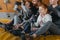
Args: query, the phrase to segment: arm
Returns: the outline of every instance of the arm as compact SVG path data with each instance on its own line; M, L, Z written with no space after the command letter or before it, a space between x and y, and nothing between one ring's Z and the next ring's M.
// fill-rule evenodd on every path
M15 4L14 9L16 11L18 7L19 6Z
M46 32L47 30L48 32L48 28L49 30L51 23L50 25L51 21L48 21L47 24L46 22L44 26L39 28L35 33L36 35L40 35Z
M27 12L26 8L23 2L21 2L21 6L24 11Z
M49 14L48 18L46 15L45 22L44 26L40 27L33 35L33 36L36 35L34 36L39 35L40 35L46 32L50 27L52 20L52 18L50 16Z
M36 24L34 25L38 27L40 24L39 23L41 20L40 14L37 19L37 22L33 23Z

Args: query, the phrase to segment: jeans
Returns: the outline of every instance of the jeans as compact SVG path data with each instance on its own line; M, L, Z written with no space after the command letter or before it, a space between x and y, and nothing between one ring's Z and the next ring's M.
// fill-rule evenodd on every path
M21 38L21 40L27 40L25 38L25 34L20 32L22 31L20 30L11 30L10 32L16 36L20 36Z
M26 33L30 33L31 31L31 26L30 22L25 22L23 26L24 28L24 32Z
M37 30L35 31L30 33L31 35L34 34L34 33L38 35L38 36L47 32L48 31L52 33L53 34L55 34L60 35L60 28L52 22L50 22L50 21L46 23L45 26L41 27Z

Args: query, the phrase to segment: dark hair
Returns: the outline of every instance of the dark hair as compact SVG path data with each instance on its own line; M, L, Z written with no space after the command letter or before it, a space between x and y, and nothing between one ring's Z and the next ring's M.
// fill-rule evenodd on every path
M59 4L60 1L58 0L57 3Z
M28 2L31 4L28 6L32 7L33 5L33 3L29 1L26 1L24 4L27 2Z
M38 0L38 2L42 2L42 0Z
M21 6L21 2L16 1L15 4L19 6L20 4Z
M46 9L47 8L49 7L45 4L43 3L42 2L41 6Z

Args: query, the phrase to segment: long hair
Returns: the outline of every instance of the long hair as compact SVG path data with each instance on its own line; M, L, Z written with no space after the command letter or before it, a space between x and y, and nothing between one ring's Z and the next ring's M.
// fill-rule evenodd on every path
M41 1L41 5L39 6L41 6L45 9L47 9L47 13L49 13L48 8L48 6L42 2Z

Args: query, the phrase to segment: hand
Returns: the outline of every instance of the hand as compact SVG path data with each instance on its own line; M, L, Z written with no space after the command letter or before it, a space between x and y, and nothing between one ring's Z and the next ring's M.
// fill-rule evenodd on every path
M4 24L9 24L13 21L11 20L6 23Z
M21 28L24 29L23 25L21 24L17 24L16 26L17 28Z
M6 22L8 23L4 23L6 24L10 24L10 22Z
M13 30L17 30L18 28L19 27L15 26L14 25Z
M13 29L18 29L19 28L19 24L15 25L14 25Z
M32 28L32 31L35 31L39 28Z
M34 39L35 38L38 36L35 34L32 35Z
M14 26L19 27L22 26L20 25L22 24L18 24Z

